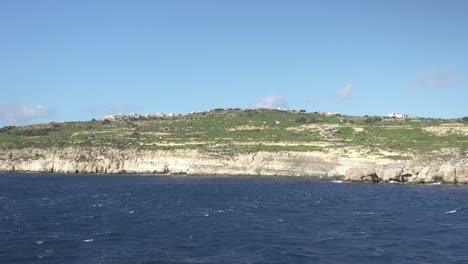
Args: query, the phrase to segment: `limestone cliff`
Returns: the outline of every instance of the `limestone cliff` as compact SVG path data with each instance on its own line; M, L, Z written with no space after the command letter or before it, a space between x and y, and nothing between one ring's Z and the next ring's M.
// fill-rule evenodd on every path
M425 163L413 161L398 161L376 157L372 158L321 152L264 152L236 154L222 153L209 153L192 150L175 150L169 151L155 150L151 151L130 149L120 150L109 148L87 148L43 149L30 148L18 150L0 150L0 171L9 172L46 172L69 173L105 173L112 174L116 173L214 175L307 176L325 178L338 178L351 181L429 183L437 182L448 183L468 183L468 163L464 160Z

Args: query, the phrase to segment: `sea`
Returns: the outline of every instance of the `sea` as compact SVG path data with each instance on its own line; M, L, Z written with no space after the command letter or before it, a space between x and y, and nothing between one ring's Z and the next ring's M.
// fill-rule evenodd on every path
M294 177L153 176L117 175L5 174L0 174L0 263L12 264L19 263L222 263L468 263L468 187L452 185L367 184Z

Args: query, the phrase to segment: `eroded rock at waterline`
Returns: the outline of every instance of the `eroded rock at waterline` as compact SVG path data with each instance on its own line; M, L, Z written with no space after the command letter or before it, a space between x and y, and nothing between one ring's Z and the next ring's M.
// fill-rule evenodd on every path
M435 182L450 183L468 183L468 166L465 160L454 160L443 162L422 163L415 161L398 161L374 157L362 157L357 155L339 156L332 153L318 152L294 152L290 151L245 153L230 154L222 153L208 153L195 150L136 150L132 149L120 150L109 148L76 148L54 149L37 149L31 148L18 150L0 150L0 171L13 172L95 173L102 173L115 174L119 173L136 174L174 174L197 175L232 175L287 176L305 176L323 178L339 178L350 181L375 183L382 182L431 183Z
M53 149L49 150L35 149L13 150L3 151L0 157L0 171L12 171L13 166L17 172L46 172L69 173L137 173L164 174L213 175L270 175L326 177L333 168L335 161L330 157L321 153L281 152L263 152L242 154L205 153L194 150L153 151L135 150L97 149L92 148L84 149L66 148L68 149ZM16 158L9 158L10 155Z
M434 183L438 182L442 183L459 184L464 184L468 183L468 168L465 161L463 160L458 162L446 162L432 163L428 165L412 164L408 164L408 162L393 164L380 164L372 166L368 166L354 167L347 170L344 179L349 181L366 182L385 182L430 183Z
M464 184L468 183L468 164L465 162L458 164L455 167L455 171L456 179L455 179L457 183L464 183Z
M349 181L364 182L378 182L379 180L377 177L375 170L375 167L371 166L363 166L359 167L354 167L347 170L344 179Z

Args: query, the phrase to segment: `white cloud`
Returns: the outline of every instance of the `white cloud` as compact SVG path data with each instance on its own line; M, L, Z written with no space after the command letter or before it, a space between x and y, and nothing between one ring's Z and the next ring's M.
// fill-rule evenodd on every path
M351 100L352 99L351 94L353 88L352 84L348 83L345 83L336 93L335 97L339 100L343 101L347 100Z
M439 87L441 88L463 83L463 78L457 71L456 66L446 66L444 67L434 67L419 73L414 78L414 82L419 85L426 86Z
M256 108L267 108L271 109L280 108L287 108L288 106L288 104L284 97L283 97L276 95L270 95L260 99L260 100L255 103L253 107Z
M54 110L49 108L42 105L9 104L10 105L0 105L0 121L12 124L23 123L39 119L50 118L55 112Z
M99 105L89 106L84 109L84 111L95 114L99 114L103 115L110 114L124 114L141 110L142 107L138 105L134 104L102 104L104 105Z

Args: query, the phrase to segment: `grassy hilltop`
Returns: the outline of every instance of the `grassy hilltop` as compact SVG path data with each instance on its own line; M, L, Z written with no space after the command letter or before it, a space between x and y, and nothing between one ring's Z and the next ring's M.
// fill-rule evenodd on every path
M408 159L415 156L423 156L466 155L468 148L468 118L459 119L395 118L372 116L324 116L319 113L260 109L252 110L230 109L216 109L211 111L170 118L137 119L124 121L107 121L97 120L81 122L52 123L19 127L5 127L0 129L0 149L34 148L99 147L127 148L163 150L178 149L197 149L202 151L222 153L269 151L319 151L359 149L396 159Z

